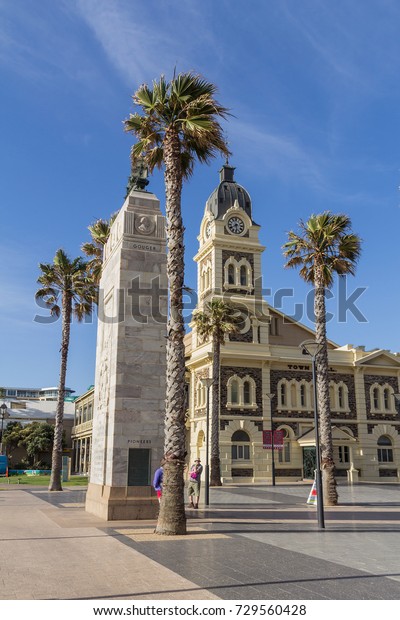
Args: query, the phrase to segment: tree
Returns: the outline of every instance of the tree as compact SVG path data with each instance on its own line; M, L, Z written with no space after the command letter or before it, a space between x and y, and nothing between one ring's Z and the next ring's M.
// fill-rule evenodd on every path
M210 486L221 486L221 474L219 440L219 420L220 398L220 368L221 346L224 342L224 334L231 333L237 331L237 320L234 314L234 309L222 300L216 299L206 303L204 311L196 311L193 316L193 321L197 329L198 334L203 337L212 339L213 355L212 377L213 381L212 386L211 442L211 459L210 482Z
M32 464L34 467L40 464L40 454L51 450L53 446L54 434L54 427L46 422L33 422L22 429L21 438L18 445L24 446L27 452L28 457L32 460Z
M184 323L182 311L184 276L184 231L181 208L182 183L192 175L195 162L207 163L218 153L229 155L219 119L227 117L228 111L215 100L216 87L193 72L178 74L168 83L163 76L150 87L144 83L133 95L134 104L141 108L141 113L132 114L125 122L125 130L134 134L138 141L132 147L131 155L133 164L143 159L151 173L156 167L164 169L168 249L167 262L167 274L169 285L169 313L167 329L167 351L165 441L164 446L165 458L163 492L156 532L160 534L173 535L186 533L186 520L184 506L184 487L183 474L185 453L185 386Z
M18 446L20 442L23 438L22 432L23 428L21 423L17 421L10 421L4 430L3 435L3 442L7 449L8 455L10 456L12 451Z
M355 273L355 267L361 252L361 239L351 231L351 219L345 214L333 214L329 210L320 214L311 216L307 222L299 221L300 233L288 232L288 242L283 245L284 255L288 260L284 267L291 268L300 267L300 276L307 282L314 286L314 308L316 335L316 341L321 344L322 348L316 359L316 367L321 443L321 462L324 496L327 505L337 505L338 499L334 469L329 390L328 359L325 298L327 289L331 288L336 273L340 278Z
M87 263L80 257L71 260L61 248L56 253L52 264L44 263L38 264L41 271L38 281L42 286L36 293L36 298L43 300L50 310L51 315L57 317L62 316L62 329L60 370L58 396L55 422L54 441L52 455L52 469L49 487L49 491L57 491L62 490L61 481L63 424L64 408L65 385L70 338L70 330L72 315L80 322L86 317L91 315L93 305L97 299L97 288L90 276L87 269Z
M87 265L88 271L91 275L95 284L99 284L102 272L103 256L104 247L108 240L110 233L111 227L118 213L113 213L109 219L99 219L89 226L88 227L92 240L91 242L86 242L82 244L81 249L86 256L90 258Z

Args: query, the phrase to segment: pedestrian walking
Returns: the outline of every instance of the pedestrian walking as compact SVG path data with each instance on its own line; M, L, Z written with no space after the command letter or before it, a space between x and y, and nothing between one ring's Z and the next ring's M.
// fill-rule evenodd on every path
M153 486L157 494L158 500L160 503L161 501L162 494L163 474L163 465L165 461L163 459L160 464L160 466L155 472L153 482Z
M200 482L201 474L203 470L200 459L198 457L194 462L190 469L189 474L189 483L188 487L189 503L190 508L198 509L199 498L200 494Z

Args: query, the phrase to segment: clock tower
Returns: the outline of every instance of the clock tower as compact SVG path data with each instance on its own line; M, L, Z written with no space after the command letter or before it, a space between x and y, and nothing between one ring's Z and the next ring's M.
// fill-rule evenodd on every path
M252 215L252 204L250 196L246 189L236 182L234 175L235 168L227 164L220 169L220 183L207 200L198 238L200 248L194 259L198 266L198 309L203 308L204 303L216 297L221 297L226 301L239 308L243 317L241 333L229 336L230 340L243 340L249 342L268 342L268 319L264 315L268 311L262 301L261 255L265 248L260 243L258 237L260 226L254 222Z

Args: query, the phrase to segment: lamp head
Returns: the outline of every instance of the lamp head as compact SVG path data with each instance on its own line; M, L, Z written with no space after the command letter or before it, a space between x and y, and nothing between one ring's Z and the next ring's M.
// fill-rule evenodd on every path
M312 358L315 359L315 358L322 349L323 348L323 344L313 340L306 340L299 344L299 347L303 355L308 355Z

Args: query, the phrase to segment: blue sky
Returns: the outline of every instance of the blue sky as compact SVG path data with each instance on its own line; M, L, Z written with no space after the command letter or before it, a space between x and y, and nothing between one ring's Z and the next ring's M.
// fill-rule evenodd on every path
M130 136L124 133L122 122L133 109L131 96L141 82L149 82L163 73L170 78L175 65L179 71L195 70L219 86L218 98L234 114L225 125L237 179L252 195L254 220L263 225L259 236L266 249L263 262L264 286L274 293L283 288L293 288L295 297L285 299L282 311L292 314L295 303L303 303L308 291L296 272L284 270L281 245L300 219L327 209L350 215L354 230L363 238L363 252L356 276L348 281L348 292L366 288L355 303L367 321L361 322L349 313L339 321L336 293L328 308L335 316L328 326L328 336L336 342L399 350L398 309L400 304L398 247L400 203L400 36L400 6L397 1L255 0L245 3L234 0L185 0L0 0L1 142L0 146L1 210L0 385L45 386L58 384L60 322L46 326L33 321L35 314L44 314L34 303L39 262L51 261L59 246L75 257L88 236L86 228L96 218L108 216L122 206L129 169ZM197 248L197 235L206 199L217 184L220 159L208 167L199 165L183 193L187 254L187 285L196 287L193 258ZM80 393L94 380L96 325L73 325L67 384ZM163 177L157 172L148 187L164 202Z

